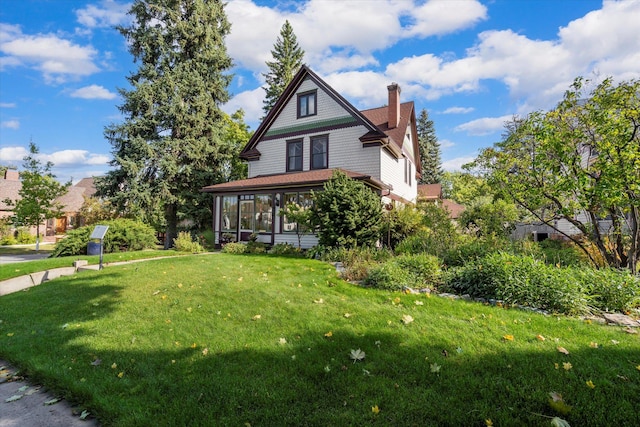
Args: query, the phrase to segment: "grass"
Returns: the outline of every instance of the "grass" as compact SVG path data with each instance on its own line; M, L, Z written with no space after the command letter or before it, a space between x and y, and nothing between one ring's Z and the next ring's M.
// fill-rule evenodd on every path
M52 252L55 246L54 244L45 243L41 243L39 247L39 251L35 251L35 244L29 245L18 245L4 246L0 246L0 255L18 255L29 254L44 253L48 253Z
M640 425L640 338L620 328L593 324L574 318L548 316L425 295L410 295L357 287L337 279L334 268L318 261L276 257L217 254L154 260L60 278L23 292L0 297L0 356L19 366L26 374L90 411L105 425L123 426L228 425L342 426L347 425L487 425L548 425L556 414L575 426ZM549 392L561 393L571 412L561 415L549 406ZM359 348L367 354L362 361L351 360L350 353ZM401 321L406 314L414 319L408 324Z
M74 261L79 260L86 260L91 264L98 264L100 259L99 255L93 256L80 255L64 257L48 258L40 260L7 264L4 264L0 272L0 281L20 276L55 268L72 266ZM103 264L125 261L162 257L184 255L185 253L172 250L145 250L141 251L123 252L103 254Z

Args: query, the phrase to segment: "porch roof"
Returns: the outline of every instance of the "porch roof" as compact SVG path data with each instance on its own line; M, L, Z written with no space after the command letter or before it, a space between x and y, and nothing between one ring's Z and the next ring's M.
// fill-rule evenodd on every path
M383 183L369 175L343 169L336 168L334 169L322 169L297 172L292 172L281 174L261 175L251 178L208 186L202 189L203 192L212 193L232 193L250 191L267 191L282 190L292 188L320 186L330 179L334 171L338 170L344 173L350 178L363 181L370 186L378 190L389 189L389 186Z

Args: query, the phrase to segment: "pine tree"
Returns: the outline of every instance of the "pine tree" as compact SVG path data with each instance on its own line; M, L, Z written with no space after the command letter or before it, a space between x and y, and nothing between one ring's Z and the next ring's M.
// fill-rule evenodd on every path
M229 162L235 151L233 144L224 139L224 115L219 106L229 100L228 87L232 77L228 72L233 63L226 50L225 37L230 31L230 25L225 14L223 2L218 0L135 0L129 13L134 18L131 26L117 28L129 43L129 50L139 68L127 78L131 86L131 90L119 89L124 102L119 108L125 118L123 123L110 125L105 130L105 136L112 146L114 170L98 182L100 195L108 196L112 204L125 213L138 217L159 228L166 227L165 247L171 247L176 236L178 220L189 219L199 225L208 222L205 217L210 217L210 200L200 191L202 187L223 181Z
M265 116L272 108L286 87L291 81L302 65L305 52L299 46L291 25L287 19L282 27L273 49L271 51L274 61L267 61L266 64L270 70L267 74L263 74L266 80L267 87L265 89L266 94L263 103L263 109Z
M430 184L439 183L442 177L443 172L441 166L440 145L437 139L435 132L433 121L429 119L427 111L423 108L417 121L418 144L420 151L422 174L419 184Z

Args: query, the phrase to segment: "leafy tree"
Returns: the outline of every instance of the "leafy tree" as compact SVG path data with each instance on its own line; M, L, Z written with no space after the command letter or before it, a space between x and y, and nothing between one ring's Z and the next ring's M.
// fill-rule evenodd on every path
M14 224L31 227L36 227L36 250L39 250L40 236L40 226L45 220L56 218L62 215L63 205L55 200L65 194L71 182L63 184L59 183L51 172L53 165L50 161L44 164L37 158L38 147L31 141L29 147L30 154L24 158L23 166L24 170L20 174L22 185L19 191L19 200L6 199L5 203L13 208L12 220Z
M458 223L462 226L473 232L478 236L493 236L505 238L510 236L515 227L516 222L520 216L516 205L500 198L496 200L491 197L477 197L461 214Z
M423 108L417 120L418 146L419 144L422 173L420 184L433 184L441 182L443 172L441 166L441 158L440 145L436 137L433 121L429 119L428 112Z
M105 130L105 136L112 146L114 170L97 183L99 196L107 196L120 211L141 218L157 227L166 226L165 248L171 246L177 234L177 227L179 219L192 219L196 224L208 222L211 214L208 197L200 191L202 187L223 181L228 174L228 164L235 153L232 143L224 140L224 115L219 106L230 98L227 89L232 77L228 72L233 63L227 53L224 39L230 30L222 1L192 0L135 0L130 10L133 20L131 26L117 28L128 42L130 52L140 67L127 78L132 90L119 89L124 101L120 109L125 118L123 123L110 125Z
M296 233L298 241L298 248L301 249L301 243L302 235L312 229L310 222L311 211L308 207L302 206L296 203L288 203L280 210L279 214L284 217L286 217L289 222L296 222Z
M271 52L274 60L265 62L270 71L262 76L265 76L267 86L265 89L266 94L263 103L263 109L265 116L275 104L277 100L303 64L304 50L299 47L293 29L288 20L281 27L280 35L277 39L274 48Z
M548 112L536 112L512 123L504 140L483 152L478 161L490 175L492 185L500 186L520 205L541 221L576 243L595 261L588 249L589 244L594 245L609 266L628 269L636 273L640 247L640 80L623 81L615 87L609 78L599 84L587 95L586 88L588 82L578 77L555 109ZM567 233L558 225L563 222L571 224L582 236Z
M89 197L85 199L78 213L82 221L82 225L87 226L96 224L102 221L111 220L117 218L117 213L109 201L104 201L95 197Z
M325 184L322 192L312 192L314 203L310 216L310 224L317 229L320 244L329 247L353 247L371 245L379 239L382 216L382 209L380 198L362 182L351 179L343 172L335 171L332 177Z
M467 206L471 205L476 198L490 196L494 194L494 189L492 189L485 178L477 174L471 173L465 165L467 170L463 171L449 172L444 172L442 176L442 190L444 198L453 200L457 203Z

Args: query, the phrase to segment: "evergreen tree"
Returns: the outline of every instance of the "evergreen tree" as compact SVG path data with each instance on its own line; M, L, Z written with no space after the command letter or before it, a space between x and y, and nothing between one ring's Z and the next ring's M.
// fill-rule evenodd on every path
M426 109L423 109L420 114L417 120L417 124L418 142L420 153L422 171L422 175L420 180L420 184L430 184L439 183L442 177L440 146L436 136L433 121L429 119Z
M266 94L263 103L263 109L265 116L272 108L286 87L291 81L294 75L298 72L302 65L305 52L299 46L291 25L287 19L282 27L273 49L271 51L274 61L267 61L266 64L270 70L267 74L263 74L266 80L267 86L265 89Z
M20 174L22 185L18 193L20 198L16 200L5 199L5 203L13 208L12 223L16 225L36 227L36 250L39 250L40 226L45 220L56 218L62 215L63 205L55 200L67 193L71 181L61 185L50 171L53 165L50 161L43 165L37 157L39 151L35 143L29 142L30 152L29 156L25 157L23 165L24 169Z
M224 139L224 115L219 106L230 99L227 89L232 77L228 72L233 63L226 50L225 37L231 29L220 0L135 0L129 13L134 18L131 26L117 28L129 43L129 50L139 67L127 78L132 88L119 90L124 102L119 108L125 118L123 123L110 125L105 130L105 136L112 146L114 170L98 182L99 194L107 196L120 211L140 218L158 227L166 227L165 247L170 247L177 234L177 225L180 219L191 219L198 225L209 222L204 218L211 215L209 198L200 191L202 187L223 181L228 169L229 159L235 154L233 144Z

